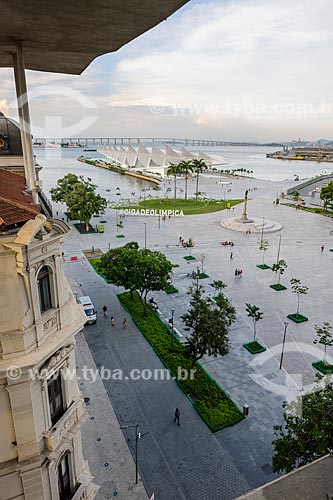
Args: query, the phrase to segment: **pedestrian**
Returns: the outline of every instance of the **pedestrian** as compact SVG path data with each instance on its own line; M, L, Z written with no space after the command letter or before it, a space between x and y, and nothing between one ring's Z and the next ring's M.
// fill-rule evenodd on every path
M239 278L241 278L243 274L242 268L240 271L239 269Z
M174 422L177 422L178 425L180 425L180 411L178 407L177 407L175 411Z
M230 255L230 260L234 259L233 258L233 252L231 252Z
M114 327L115 323L114 317L112 315L111 317L111 326Z
M324 246L323 244L321 247L321 253L323 253L325 247Z
M179 241L181 244L182 240L182 237L180 235L179 237Z
M126 329L127 323L126 318L124 318L123 323L123 329Z
M238 275L238 269L235 269L235 277L239 276Z
M108 309L106 305L103 305L103 312L105 319L107 316L107 311Z

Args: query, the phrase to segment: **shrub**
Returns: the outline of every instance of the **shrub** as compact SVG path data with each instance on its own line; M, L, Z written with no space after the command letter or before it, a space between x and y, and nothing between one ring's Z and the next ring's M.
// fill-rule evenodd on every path
M118 299L127 310L140 330L161 360L175 378L179 386L190 398L193 402L193 405L206 423L213 432L234 424L240 421L243 417L241 412L229 397L206 372L199 364L195 365L195 374L193 379L189 378L182 380L177 380L178 370L179 367L190 372L191 366L191 360L186 354L186 350L176 337L171 337L171 331L149 307L146 316L142 316L142 305L139 296L135 293L132 301L129 291L118 295Z

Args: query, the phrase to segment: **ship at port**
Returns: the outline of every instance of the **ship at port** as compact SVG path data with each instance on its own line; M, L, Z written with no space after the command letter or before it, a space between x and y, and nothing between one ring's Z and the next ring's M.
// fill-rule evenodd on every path
M328 162L333 162L333 147L328 147L321 146L319 147L285 147L281 150L276 151L272 153L267 153L266 156L268 158L272 158L284 160L303 160L307 161Z

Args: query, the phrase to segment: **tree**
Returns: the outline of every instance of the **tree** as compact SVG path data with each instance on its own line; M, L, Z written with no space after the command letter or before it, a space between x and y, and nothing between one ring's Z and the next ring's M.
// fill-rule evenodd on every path
M89 231L89 222L93 214L96 213L102 212L106 209L107 205L106 199L95 193L95 187L91 189L92 184L87 185L87 183L79 183L74 186L71 192L66 195L65 201L71 214L71 217L85 223L86 227L86 231Z
M196 174L196 191L195 195L196 195L195 201L197 205L197 203L199 191L199 174L201 173L208 168L205 162L201 159L198 159L196 158L191 161L193 170Z
M138 249L139 248L138 243L133 241L126 244L124 246L111 249L106 253L101 256L100 260L97 264L97 270L115 285L123 287L130 290L132 299L134 290L137 288L137 275L135 272L137 263Z
M253 341L257 340L256 339L256 323L263 318L263 312L261 312L258 306L249 304L250 303L246 303L246 308L247 316L253 319Z
M66 198L73 190L75 185L82 184L84 180L83 176L78 176L72 173L69 173L62 178L57 180L57 185L49 190L50 192L52 201L57 202L66 203ZM88 182L92 180L88 178Z
M188 176L189 172L193 172L193 167L192 162L191 160L187 161L183 160L179 163L180 172L185 175L185 193L184 197L185 201L185 206L187 206L187 196L188 180Z
M277 438L272 442L275 452L272 462L273 471L277 473L282 471L289 472L296 468L304 465L325 455L332 449L333 437L333 387L332 382L328 382L324 387L320 387L300 398L299 401L290 405L283 403L283 408L287 410L283 415L283 424L274 427L274 433ZM302 403L302 413L299 414L295 411L300 402Z
M192 369L198 360L202 359L205 354L216 357L219 355L223 356L227 354L229 350L228 335L228 328L235 319L234 314L234 309L226 298L228 308L225 307L225 302L221 307L212 306L210 300L203 296L203 287L199 286L190 288L191 299L189 311L181 317L185 325L185 330L191 332L190 337L187 337L186 347L188 355L192 361Z
M190 237L187 242L184 243L186 244L184 244L186 248L189 248L189 254L191 257L191 250L194 246L194 242Z
M293 277L290 281L291 285L292 293L295 293L297 296L297 311L296 316L299 316L300 296L302 295L306 295L308 291L308 287L304 285L302 285L300 280Z
M214 298L217 291L219 294L221 291L227 287L227 285L221 280L214 280L211 284L211 286L215 289Z
M146 302L147 294L153 290L157 291L165 288L169 283L170 275L173 265L166 257L163 253L146 249L139 249L137 242L131 242L121 247L112 249L102 256L97 270L115 285L123 287L130 290L132 298L134 290L137 290L143 300L143 307L144 313L146 316Z
M170 176L170 175L174 176L174 207L176 207L177 189L176 184L176 180L177 176L180 172L180 168L179 164L171 163L170 164L167 170L167 175Z
M286 261L282 259L277 262L278 263L273 264L271 270L277 274L278 276L278 284L280 284L280 278L281 276L284 272L287 267Z
M330 205L333 201L333 181L331 181L327 186L323 186L321 189L320 193L320 197L323 201L323 205L325 209L326 210L327 210L329 203Z
M83 176L78 176L72 173L65 175L62 179L58 179L56 187L50 189L52 201L66 203L73 219L77 219L86 224L86 230L89 231L89 222L93 214L105 210L107 206L107 202L106 199L95 193L97 185L93 184L89 177L86 181Z
M333 346L333 337L331 331L332 327L328 322L324 322L322 327L315 325L315 330L318 338L313 341L314 344L318 344L324 345L324 357L323 364L326 365L328 364L326 359L327 357L327 347L329 346Z
M263 265L265 265L265 253L269 248L269 241L265 239L260 239L258 243L259 243L259 251L260 249L263 253Z
M173 265L166 257L163 253L157 251L153 251L149 249L140 249L136 272L138 276L137 284L137 288L143 301L144 315L146 315L146 300L148 292L155 290L155 291L162 290L170 285L170 275Z
M119 233L119 229L123 228L124 226L123 222L121 219L120 221L116 223L117 230L117 234Z

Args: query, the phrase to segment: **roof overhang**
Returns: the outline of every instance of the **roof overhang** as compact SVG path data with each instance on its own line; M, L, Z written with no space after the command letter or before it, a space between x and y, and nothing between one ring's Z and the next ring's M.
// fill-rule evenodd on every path
M33 70L73 74L81 74L96 57L103 54L116 51L126 44L166 19L190 0L59 0L55 2L51 0L0 0L1 11L0 22L0 67L13 67L12 54L15 50L15 40L23 41L25 68Z

